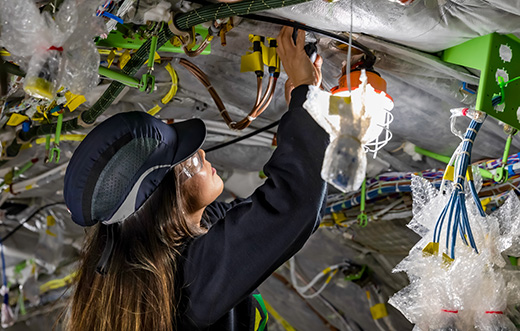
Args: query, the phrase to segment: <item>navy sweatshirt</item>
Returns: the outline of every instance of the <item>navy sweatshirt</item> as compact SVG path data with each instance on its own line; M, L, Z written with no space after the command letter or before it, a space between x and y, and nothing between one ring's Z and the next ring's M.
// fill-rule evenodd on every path
M321 178L320 173L325 150L329 140L328 135L312 118L302 106L306 98L308 86L300 86L293 90L289 109L280 121L277 134L278 146L264 168L267 179L248 199L239 199L230 203L213 203L205 209L211 227L206 234L195 239L184 250L180 273L183 278L182 293L180 306L181 316L178 321L178 329L183 331L194 330L227 330L232 331L251 330L255 331L264 327L267 319L265 308L256 288L273 272L300 249L318 225L323 211L326 195L326 184Z

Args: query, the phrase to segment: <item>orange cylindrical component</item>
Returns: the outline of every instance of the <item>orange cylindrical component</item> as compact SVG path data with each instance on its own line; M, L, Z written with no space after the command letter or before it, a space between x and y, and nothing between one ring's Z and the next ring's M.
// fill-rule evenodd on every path
M370 71L366 71L367 83L371 85L376 91L382 91L386 92L386 81L378 75ZM360 79L361 71L357 70L350 73L350 79L351 89L357 88L361 83ZM339 85L337 89L341 90L348 89L347 80L347 76L345 72L343 72L339 80Z

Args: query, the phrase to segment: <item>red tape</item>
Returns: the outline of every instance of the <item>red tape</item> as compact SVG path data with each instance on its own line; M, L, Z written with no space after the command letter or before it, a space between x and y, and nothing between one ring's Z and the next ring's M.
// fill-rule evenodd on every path
M487 311L484 313L489 314L504 314L503 311Z
M458 313L458 310L450 310L442 309L443 312L454 313Z
M52 46L48 48L49 52L51 50L55 50L61 52L63 52L63 47L60 47Z

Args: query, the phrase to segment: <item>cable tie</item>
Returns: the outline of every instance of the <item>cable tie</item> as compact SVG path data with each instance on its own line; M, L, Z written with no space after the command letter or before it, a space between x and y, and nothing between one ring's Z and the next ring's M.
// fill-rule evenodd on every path
M455 183L456 190L457 188L461 191L463 191L463 185L460 183Z
M474 144L474 141L472 139L466 138L464 139L463 140L463 141L467 141L471 143L472 144Z
M471 157L470 153L467 151L461 151L460 154L465 154L469 157Z
M221 115L225 112L227 112L227 111L225 108L220 111L220 115Z
M63 52L63 47L60 47L52 46L48 48L48 51L50 51L54 50L59 52Z
M476 130L473 128L468 128L467 131L473 131L476 135L478 133L477 130Z
M257 117L247 116L247 119L251 122L255 120L256 118Z
M458 313L458 310L451 310L441 309L441 311L449 313L456 313L454 314Z

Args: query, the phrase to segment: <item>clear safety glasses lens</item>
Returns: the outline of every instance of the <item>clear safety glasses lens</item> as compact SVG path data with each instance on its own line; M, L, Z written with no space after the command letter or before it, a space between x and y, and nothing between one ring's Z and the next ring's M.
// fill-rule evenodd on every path
M203 166L203 160L200 151L197 151L195 154L185 161L180 164L181 168L182 166L181 173L181 178L188 179L192 177L199 172L200 172Z

